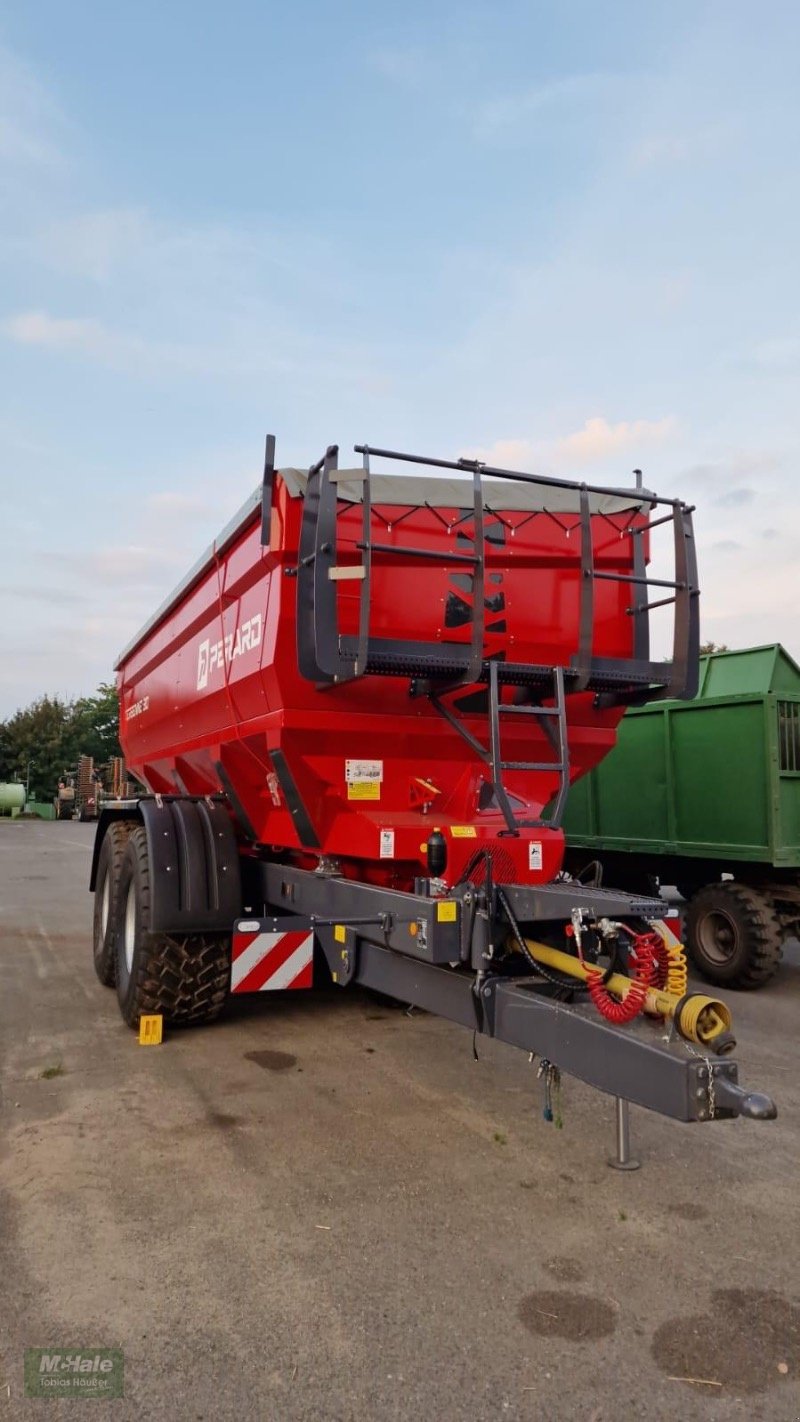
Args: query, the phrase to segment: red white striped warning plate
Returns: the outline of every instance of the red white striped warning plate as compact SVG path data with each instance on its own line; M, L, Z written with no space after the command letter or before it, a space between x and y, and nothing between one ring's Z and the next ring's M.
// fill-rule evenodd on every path
M308 988L313 986L313 930L306 926L300 928L287 926L298 920L239 920L234 927L232 952L231 993L243 993Z

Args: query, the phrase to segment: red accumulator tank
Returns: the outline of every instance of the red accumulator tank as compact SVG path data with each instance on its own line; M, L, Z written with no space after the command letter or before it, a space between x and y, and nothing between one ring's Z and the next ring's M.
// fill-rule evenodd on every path
M361 466L339 470L336 446L308 471L275 468L270 436L263 484L118 660L122 745L130 769L156 794L225 795L244 846L306 866L334 859L346 875L405 889L432 869L453 884L483 857L497 882L550 881L560 870L563 847L560 816L569 782L588 771L611 749L625 704L659 695L692 696L697 645L698 605L690 509L644 491L600 488L461 462L433 461L358 446ZM675 613L672 660L650 660L648 595L651 530L661 524L673 533L675 576L657 582Z

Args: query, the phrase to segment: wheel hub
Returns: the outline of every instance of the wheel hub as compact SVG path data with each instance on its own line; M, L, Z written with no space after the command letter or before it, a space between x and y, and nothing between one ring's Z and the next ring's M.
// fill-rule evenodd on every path
M736 953L739 942L739 934L737 926L733 918L722 909L715 909L705 915L698 926L698 935L701 949L708 958L716 963L721 964L729 962Z

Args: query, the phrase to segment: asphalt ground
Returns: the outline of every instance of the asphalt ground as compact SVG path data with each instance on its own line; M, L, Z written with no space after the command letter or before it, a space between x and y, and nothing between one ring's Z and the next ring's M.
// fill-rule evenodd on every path
M125 1399L90 1403L121 1418L291 1419L557 1419L790 1419L800 1417L798 1029L800 958L791 950L776 980L758 994L731 994L742 1082L775 1095L781 1116L774 1124L738 1121L682 1126L636 1109L631 1123L642 1170L620 1175L605 1164L613 1139L613 1101L570 1079L562 1090L563 1130L543 1121L541 1087L524 1054L486 1041L475 1063L468 1032L356 991L327 990L238 1000L212 1028L172 1033L161 1047L141 1048L119 1017L114 992L99 986L90 963L90 824L0 821L0 1188L0 1402L11 1416L75 1416L78 1400L23 1398L24 1349L118 1347L124 1351Z

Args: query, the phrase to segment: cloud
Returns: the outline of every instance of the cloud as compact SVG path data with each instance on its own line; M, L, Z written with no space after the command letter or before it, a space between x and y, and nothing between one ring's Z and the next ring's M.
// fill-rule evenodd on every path
M736 127L730 121L701 126L688 132L663 132L646 135L637 140L631 152L631 164L637 170L696 161L708 161L731 143L736 134Z
M474 130L480 138L491 139L528 125L537 116L599 100L606 97L625 82L625 77L618 74L599 72L569 75L536 85L521 93L503 96L478 103L471 112Z
M382 76L403 87L418 88L431 80L436 70L436 66L430 54L421 49L391 49L386 48L371 52L367 57L367 64Z
M94 317L56 317L41 309L9 315L0 325L0 330L12 340L22 345L82 356L145 378L153 378L161 374L263 377L265 373L287 372L292 366L289 358L279 354L266 340L238 348L235 341L235 332L222 333L218 344L212 345L205 342L170 342L111 327Z
M182 550L157 548L135 544L107 545L95 550L89 549L80 554L55 552L49 556L66 569L71 569L75 577L85 582L118 588L143 590L162 585L165 575L178 573L186 560Z
M800 370L800 338L790 337L768 340L757 345L753 353L753 363L760 369L768 372L780 374L791 374Z
M26 251L58 270L72 273L106 285L124 264L145 259L158 239L155 226L144 210L136 208L120 208L91 211L64 218L46 225L26 240Z
M715 498L713 503L722 508L739 508L751 502L756 496L755 491L749 488L733 488Z
M763 482L763 476L779 471L783 460L772 451L742 450L715 461L692 465L680 472L676 481L682 485L689 485L692 491L699 489L704 491L704 498L711 499L720 506L734 507L748 501L748 495L756 493L740 483L745 479Z
M0 47L0 163L23 168L32 166L50 168L63 162L58 141L58 132L64 125L63 117L54 99L25 63L5 48Z
M478 459L487 464L502 468L528 469L536 457L533 441L522 439L507 439L497 441L489 447L466 451L465 457Z
M493 465L537 470L541 472L554 467L579 470L589 465L605 462L626 453L638 457L638 453L645 448L666 442L673 436L677 426L676 418L669 416L655 421L644 419L611 423L603 417L589 417L581 429L548 443L539 443L524 439L508 439L498 441L488 448L470 452L471 456Z
M558 441L553 449L556 462L582 464L602 461L625 452L634 452L647 446L663 443L671 437L676 429L676 419L671 416L654 421L645 420L623 421L613 425L600 416L588 419L582 429Z
M0 585L0 599L16 599L26 604L30 602L42 603L49 607L57 606L61 607L84 606L92 603L93 597L90 592L78 592L72 587L66 586L55 588L47 584L14 584Z
M109 334L100 322L90 318L56 318L43 311L28 311L6 318L2 324L3 331L12 339L23 345L37 346L52 350L77 350L95 354L108 354L109 344L113 343Z
M148 509L162 518L172 518L179 519L203 516L215 510L208 500L202 496L176 491L167 490L154 493L148 496L145 502Z

